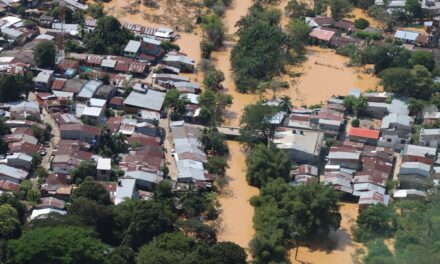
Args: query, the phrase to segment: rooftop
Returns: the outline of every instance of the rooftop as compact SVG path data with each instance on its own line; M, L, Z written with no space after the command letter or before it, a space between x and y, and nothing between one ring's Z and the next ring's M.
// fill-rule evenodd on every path
M167 94L153 90L148 90L146 94L144 94L132 91L129 95L124 101L123 104L128 105L144 109L148 109L156 111L161 111L165 96Z
M366 138L371 139L375 139L375 140L379 139L379 134L380 132L376 130L367 129L365 128L361 128L351 127L348 133L348 136L355 137Z
M275 132L273 142L278 148L285 149L294 149L298 150L315 155L318 155L320 150L321 144L324 135L320 132L315 131L294 129L282 127L278 127Z

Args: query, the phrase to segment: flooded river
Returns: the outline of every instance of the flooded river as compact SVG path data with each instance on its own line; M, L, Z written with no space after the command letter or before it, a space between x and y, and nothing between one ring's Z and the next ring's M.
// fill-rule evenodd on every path
M252 220L254 212L253 208L249 203L250 198L258 194L258 189L248 185L245 177L246 173L245 153L243 151L240 144L235 141L227 141L230 151L230 158L228 163L229 167L226 172L229 183L223 192L219 196L220 203L223 211L221 215L222 223L218 238L219 241L231 241L236 243L244 248L248 248L248 244L254 234L253 224Z

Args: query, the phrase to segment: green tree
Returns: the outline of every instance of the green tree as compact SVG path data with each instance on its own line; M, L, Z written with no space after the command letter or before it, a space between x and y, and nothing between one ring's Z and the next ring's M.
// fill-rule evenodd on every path
M69 215L72 215L76 217L85 225L91 227L96 231L103 242L114 245L119 245L117 244L121 241L117 241L113 236L112 228L113 230L113 212L112 207L101 204L99 204L95 201L83 196L76 196L72 203L69 205L68 210Z
M10 204L17 212L18 214L18 218L21 224L23 224L26 220L26 213L27 209L24 203L21 202L18 194L16 194L4 193L0 195L0 205Z
M280 74L286 62L286 51L285 46L288 41L287 36L276 26L263 21L252 18L246 18L249 20L243 20L239 32L240 39L233 49L231 55L231 62L237 89L241 92L255 91L259 81L267 81Z
M359 127L360 125L360 120L357 118L353 119L351 122L351 126L354 127Z
M177 120L179 119L185 114L186 110L186 106L189 102L189 101L186 96L176 89L174 88L168 91L165 97L164 104L167 107L171 108L171 119L173 120Z
M263 186L268 183L271 179L275 179L280 178L286 181L290 178L290 174L291 162L287 154L283 150L272 147L267 147L261 144L257 145L247 157L246 161L248 169L246 176L248 183L253 186L259 187Z
M331 14L334 19L337 20L343 19L351 10L351 5L349 1L347 0L330 0L330 4Z
M94 162L90 161L82 161L78 167L74 170L71 173L72 181L77 184L78 184L82 183L88 176L95 177L97 172L96 169L96 165Z
M123 245L126 245L136 250L143 245L163 233L170 232L174 230L175 215L167 208L158 203L153 201L132 200L129 200L117 205L114 210L115 222L115 232L117 236L121 240Z
M6 263L12 264L18 263L23 264L64 263L68 264L81 263L97 264L106 263L106 252L108 248L96 238L93 232L79 227L67 226L62 227L48 227L32 229L24 233L19 239L10 241L7 248L7 259Z
M223 88L221 84L225 79L224 73L222 71L214 69L211 69L206 73L205 74L203 83L206 89L218 90Z
M226 171L227 166L228 168L227 162L223 157L215 156L211 157L208 157L208 161L206 164L206 169L207 169L209 173L221 176L224 176Z
M355 28L363 30L363 29L368 28L370 24L369 21L363 18L359 18L354 21L354 24Z
M304 53L304 47L308 39L310 31L311 30L309 26L305 24L306 23L302 20L296 19L292 19L289 23L287 27L287 30L289 38L289 44L290 48L293 48L296 52L301 54Z
M413 67L416 65L421 65L423 66L430 71L434 71L433 70L435 66L435 61L431 52L423 51L415 51L411 53L411 58L409 61L409 62Z
M169 52L170 51L180 51L180 47L176 44L169 41L162 41L160 44L160 46L163 50L165 54Z
M105 16L98 18L96 28L91 32L86 34L84 39L84 43L87 50L92 53L99 54L112 54L117 55L122 54L123 50L125 46L129 41L129 40L134 38L134 35L127 29L121 26L120 22L114 17L110 16Z
M353 231L354 237L357 241L364 242L374 238L380 237L384 237L388 238L395 232L396 228L396 214L393 207L389 207L379 204L370 206L363 210L361 212L357 219L355 227Z
M242 141L251 144L262 142L268 143L269 138L272 131L272 126L270 122L271 118L277 113L278 109L275 107L265 105L260 102L250 105L245 106L240 122L240 137Z
M3 239L9 239L18 237L20 234L20 222L18 218L18 214L16 209L10 205L8 204L2 204L4 205L0 205L0 237Z
M209 14L211 15L206 15L202 17L202 26L204 33L204 34L208 41L212 43L215 49L217 49L221 47L225 38L225 28L220 17L218 15L214 14Z
M88 14L94 18L95 19L97 19L104 16L104 8L102 4L103 3L97 3L88 5L88 9L87 10Z
M370 7L374 5L374 0L357 0L357 1L356 5L364 11L368 10L369 8Z
M229 149L226 143L226 139L224 135L219 132L218 129L213 127L214 128L204 129L202 134L199 139L199 142L204 146L205 150L221 156L225 155L229 153Z
M121 246L114 248L110 253L108 258L109 260L109 264L128 264L135 263L135 257L136 255L134 251L130 248L126 246Z
M56 50L54 43L48 41L45 41L38 43L33 52L35 62L38 67L46 68L50 69L54 67L55 62Z
M236 244L231 242L220 242L215 244L211 247L212 256L213 262L213 263L230 264L228 263L240 264L244 264L246 263L247 255L243 248L242 248Z
M285 8L285 14L291 18L294 18L302 20L303 19L307 16L311 14L312 12L309 8L309 7L307 3L295 0L290 0Z
M207 40L202 40L200 43L201 57L205 59L209 59L211 57L211 53L215 50L213 43Z
M383 86L385 91L403 95L409 95L410 91L409 90L415 82L415 79L410 69L400 68L390 68L383 71L380 75L381 79L381 83Z
M360 114L365 110L368 104L368 102L367 98L362 96L358 97L352 96L346 96L344 99L344 105L349 114L353 114L357 117Z
M110 196L108 192L103 185L97 182L87 180L82 183L73 191L72 195L72 199L73 201L78 198L83 197L97 202L98 204L107 205L111 204Z
M408 13L411 20L415 18L421 18L423 17L423 13L420 2L417 0L407 0L405 3L405 11Z
M25 92L25 88L23 80L20 76L6 75L4 77L0 78L0 101L3 102L14 101L18 100L23 92Z

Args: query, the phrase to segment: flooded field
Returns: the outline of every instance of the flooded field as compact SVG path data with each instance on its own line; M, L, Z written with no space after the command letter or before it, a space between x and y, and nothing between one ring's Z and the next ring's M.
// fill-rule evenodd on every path
M246 171L245 155L239 143L235 141L227 141L231 155L228 163L229 167L226 173L229 183L223 192L218 196L222 207L222 212L221 216L222 220L221 230L218 235L218 241L231 241L236 243L244 248L248 248L248 244L254 234L252 219L254 213L254 209L249 203L250 198L258 194L258 189L248 185L245 177Z
M328 264L349 264L353 263L352 256L355 252L356 248L362 248L361 244L352 241L351 236L351 226L355 223L358 213L358 205L350 203L342 203L340 210L342 217L341 226L339 230L330 233L328 240L320 240L313 243L308 247L299 247L297 258L295 261L295 249L290 250L290 259L293 264L299 263L304 264L319 264L323 263Z
M350 14L351 18L348 20L353 21L359 18L363 18L369 21L371 27L381 28L381 25L379 21L378 21L374 18L368 15L368 14L365 10L365 13L362 9L358 8L353 8L351 13Z
M346 95L351 88L358 88L363 91L380 88L378 87L379 79L370 74L367 74L365 69L361 67L349 67L346 65L350 59L337 54L331 49L324 49L317 47L307 47L307 59L300 67L289 69L302 75L298 78L293 78L284 74L283 80L290 82L290 89L279 91L278 96L287 95L291 97L294 105L309 105L324 102L332 95Z

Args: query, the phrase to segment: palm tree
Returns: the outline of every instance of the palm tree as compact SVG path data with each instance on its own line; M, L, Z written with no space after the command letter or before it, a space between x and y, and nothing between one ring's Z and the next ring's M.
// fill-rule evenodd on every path
M289 96L285 95L280 98L281 102L280 103L281 110L286 112L288 113L292 112L291 111L292 106L291 99Z

